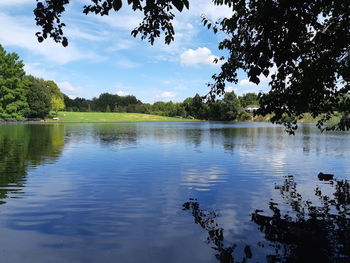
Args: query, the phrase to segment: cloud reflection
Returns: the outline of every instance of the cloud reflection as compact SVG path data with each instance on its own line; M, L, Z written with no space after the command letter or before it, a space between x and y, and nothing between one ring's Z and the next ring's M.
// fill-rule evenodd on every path
M217 185L217 184L226 182L228 174L227 175L227 170L217 166L213 166L207 169L189 169L183 172L183 176L181 182L182 185L187 186L191 189L193 188L197 191L209 191L211 187Z

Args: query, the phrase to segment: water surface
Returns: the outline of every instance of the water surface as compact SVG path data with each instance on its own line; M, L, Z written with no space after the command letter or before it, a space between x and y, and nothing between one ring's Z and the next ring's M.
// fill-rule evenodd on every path
M199 123L80 124L62 125L1 125L0 130L0 256L3 262L126 262L330 262L350 262L350 187L347 181L350 177L350 133L321 133L311 125L302 125L295 136L289 136L280 127L265 123ZM317 176L319 172L335 174L335 181L320 181Z

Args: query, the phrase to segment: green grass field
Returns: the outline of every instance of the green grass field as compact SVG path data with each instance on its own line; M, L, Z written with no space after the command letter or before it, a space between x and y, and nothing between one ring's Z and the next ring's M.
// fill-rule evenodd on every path
M320 121L320 117L314 118L312 117L310 113L305 113L303 119L300 120L300 122L307 123L316 123L319 119ZM325 124L331 125L335 125L333 124L339 123L340 119L341 119L341 115L337 113Z
M297 121L300 123L317 123L318 120L320 120L320 117L313 118L310 113L305 113L303 118ZM269 122L273 115L271 114L269 114L265 116L256 116L252 117L251 121L262 122ZM341 117L340 115L336 113L327 123L324 124L329 125L333 125L339 122Z
M146 114L136 113L114 113L92 112L59 112L58 115L59 120L48 119L45 121L52 122L110 122L169 122L190 121L196 121L194 120L177 118Z

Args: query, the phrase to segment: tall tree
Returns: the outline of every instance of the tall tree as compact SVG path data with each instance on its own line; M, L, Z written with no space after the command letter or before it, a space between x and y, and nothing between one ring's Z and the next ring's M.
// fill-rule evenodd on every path
M291 133L297 126L296 122L306 112L311 112L312 116L323 115L317 126L321 127L332 115L342 96L349 93L350 87L350 54L349 50L350 42L350 9L348 0L338 1L304 0L287 1L263 0L246 1L238 0L235 1L225 1L232 9L233 15L214 24L214 32L221 31L227 33L227 38L220 42L219 48L228 51L229 55L221 67L221 72L213 77L215 81L211 86L213 95L223 93L226 82L237 82L237 70L242 69L247 73L250 81L258 84L262 76L271 77L269 93L261 94L259 114L275 113L272 122L283 123ZM223 0L213 0L217 4L223 4ZM211 23L206 18L203 23Z
M47 81L45 81L45 83L50 92L51 100L51 104L52 108L51 109L57 113L59 111L64 110L65 106L64 101L64 96L61 92L59 88L55 82L51 80Z
M241 107L240 103L235 93L232 91L233 92L229 92L225 93L224 97L221 102L221 120L228 121L236 120L238 112Z
M249 105L259 105L259 99L258 94L254 93L250 92L252 93L248 93L241 95L243 96L239 96L239 100L242 107L245 107Z
M56 112L57 115L58 111L64 110L65 107L64 102L62 99L56 96L53 96L51 99L51 109Z
M46 85L46 81L42 79L39 79L32 76L28 76L25 78L25 82L28 87L27 100L30 109L27 115L30 118L44 118L48 115L51 108L51 100L50 91Z
M24 119L29 110L28 104L26 98L27 88L23 82L23 78L25 74L23 69L24 65L22 61L19 60L19 56L15 53L7 53L0 44L0 119L11 120L19 120Z

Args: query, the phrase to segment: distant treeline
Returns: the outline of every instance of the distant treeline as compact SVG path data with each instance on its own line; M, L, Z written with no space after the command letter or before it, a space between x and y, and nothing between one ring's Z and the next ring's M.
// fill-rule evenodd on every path
M19 60L19 56L15 53L7 53L0 44L0 120L14 120L41 119L47 116L50 111L59 111L65 108L63 97L63 95L54 81L49 81L31 76L27 76L23 68L24 66L23 62Z
M254 93L248 93L241 96L237 97L234 92L227 92L222 99L214 102L204 102L203 98L197 94L193 97L188 98L180 103L158 101L152 104L143 103L134 96L120 96L107 93L103 93L97 98L93 98L92 100L81 98L70 99L68 96L64 95L64 100L67 111L86 112L119 112L140 113L153 114L172 117L193 118L205 120L217 120L228 121L238 119L243 120L248 119L252 116L243 110L243 108L249 105L259 105L258 95Z
M90 112L121 112L153 114L172 117L191 118L206 120L217 120L228 121L238 119L243 120L252 117L242 109L248 105L254 105L259 104L258 99L258 95L254 93L250 93L237 97L234 92L227 92L222 99L214 102L204 102L203 98L197 94L193 97L187 98L182 103L165 102L159 101L152 104L143 103L134 96L130 95L126 96L122 96L106 93L101 94L98 98L89 99L79 98L72 99L62 93L55 82L50 80L46 80L26 75L23 62L19 60L19 56L15 53L7 53L0 44L0 120L17 120L40 119L46 118L52 112L57 112L63 110L69 111Z
M91 100L78 97L74 99L70 99L67 95L64 95L64 102L66 107L66 111L81 112L126 112L128 108L134 108L133 104L134 105L139 105L143 103L134 96L130 95L126 96L122 96L106 93L102 93L98 98L94 98ZM134 112L133 110L128 112Z

